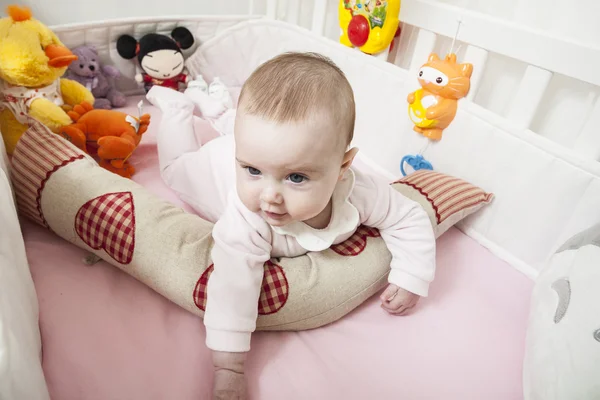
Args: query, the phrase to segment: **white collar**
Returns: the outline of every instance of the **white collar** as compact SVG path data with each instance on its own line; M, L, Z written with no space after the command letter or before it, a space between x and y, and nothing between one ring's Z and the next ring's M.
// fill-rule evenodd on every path
M321 251L329 248L340 235L346 234L354 231L359 223L359 212L349 201L349 197L353 190L355 182L355 176L352 170L348 169L343 178L338 182L332 196L332 212L331 219L327 227L323 229L315 229L303 222L296 222L280 227L272 227L273 231L282 235L288 235L294 237L303 248L309 251Z

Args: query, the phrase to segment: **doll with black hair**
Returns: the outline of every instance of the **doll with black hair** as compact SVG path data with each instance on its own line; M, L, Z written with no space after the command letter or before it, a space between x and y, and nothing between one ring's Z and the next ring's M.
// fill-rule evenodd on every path
M144 84L146 94L154 84L178 90L180 84L187 84L188 76L184 72L184 60L182 50L190 48L194 43L194 38L191 32L185 27L177 27L171 33L171 37L154 33L144 35L138 42L134 37L127 35L120 36L117 42L117 50L120 56L126 59L133 59L136 55L143 72L135 77L136 81Z

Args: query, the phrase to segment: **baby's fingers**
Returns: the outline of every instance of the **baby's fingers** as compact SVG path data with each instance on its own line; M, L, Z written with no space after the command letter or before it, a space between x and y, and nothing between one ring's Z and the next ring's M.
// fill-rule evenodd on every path
M396 294L398 290L398 287L394 285L390 284L381 295L380 298L383 303L387 303L388 301L393 299Z
M400 311L401 308L406 307L411 305L409 299L407 299L399 293L396 296L389 301L385 303L386 308L387 308L396 312Z
M403 316L407 315L412 311L416 304L413 304L413 305L406 307L403 308L398 312L393 315Z
M391 315L398 316L402 316L407 315L411 312L414 307L414 305L406 307L402 306L396 309L392 309L387 306L384 303L380 306L387 312Z

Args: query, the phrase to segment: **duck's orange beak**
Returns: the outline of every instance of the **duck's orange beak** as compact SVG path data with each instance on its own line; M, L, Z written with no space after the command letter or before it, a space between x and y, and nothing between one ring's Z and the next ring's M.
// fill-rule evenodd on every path
M75 61L79 57L75 56L67 47L51 44L46 47L45 52L46 56L49 58L48 65L55 68L67 67L71 62Z

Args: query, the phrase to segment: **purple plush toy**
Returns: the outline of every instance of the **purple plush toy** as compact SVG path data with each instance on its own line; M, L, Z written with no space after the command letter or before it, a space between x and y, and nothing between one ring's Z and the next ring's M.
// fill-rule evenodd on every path
M107 66L101 67L97 51L93 46L81 46L71 51L79 58L70 64L66 74L66 78L77 81L90 90L95 98L94 108L99 109L110 109L114 107L123 107L126 103L126 99L124 95L115 89L113 79L120 76L120 72L114 66Z

